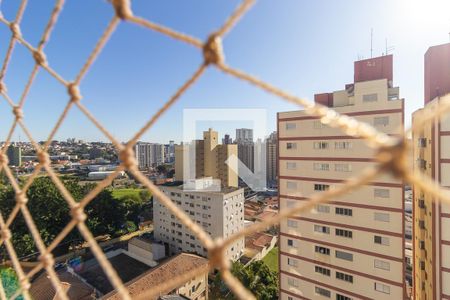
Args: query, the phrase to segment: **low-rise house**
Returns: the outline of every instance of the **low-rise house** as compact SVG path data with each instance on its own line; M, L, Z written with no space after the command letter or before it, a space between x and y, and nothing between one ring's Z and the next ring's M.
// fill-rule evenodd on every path
M181 253L164 262L125 284L132 298L143 295L147 292L153 289L159 289L154 297L144 297L147 299L167 299L162 296L169 295L177 295L193 300L204 300L208 299L208 282L209 260L193 254ZM189 279L175 287L169 288L161 288L160 285L164 283L169 283L174 280L177 276L191 272L198 269L205 272L201 274ZM101 298L105 300L121 299L115 290Z

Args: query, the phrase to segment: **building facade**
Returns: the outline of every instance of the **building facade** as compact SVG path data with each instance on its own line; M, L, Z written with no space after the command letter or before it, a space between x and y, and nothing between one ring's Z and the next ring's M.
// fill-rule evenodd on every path
M238 174L233 170L237 170L237 162L227 161L231 156L238 156L236 145L224 145L218 144L218 133L210 128L208 131L203 132L203 140L196 140L189 144L184 144L175 146L175 179L178 181L184 181L197 178L210 177L216 179L220 179L222 187L238 187ZM185 172L188 172L190 178L187 178Z
M226 145L227 144L231 144L233 143L232 139L229 134L225 134L223 139L222 140L222 144Z
M404 197L403 182L385 173L369 184L328 203L316 206L311 212L283 220L280 224L280 299L286 300L299 299L405 299L404 224ZM368 147L363 139L346 136L338 129L331 128L321 123L319 118L311 117L303 111L278 113L279 153L279 208L284 210L308 200L310 195L338 187L349 177L356 176L365 168L376 165L374 158L374 150ZM343 90L314 96L316 102L330 107L340 113L370 124L386 134L395 135L403 132L404 100L399 98L399 90L392 85L392 55L355 62L355 80Z
M413 186L413 253L414 295L415 299L450 299L450 205L438 202L433 197L416 186ZM414 168L439 183L443 188L450 188L450 119L448 113L444 118L438 119L436 118L422 126L419 131L413 132L413 154ZM425 108L417 111L413 115L413 126L417 121L421 112L425 109L433 111L443 99L450 100L450 43L429 48L425 56Z
M155 143L150 143L138 142L135 147L135 152L136 158L138 162L139 169L145 169L163 164L164 164L165 160L165 149L164 145Z
M195 190L184 190L182 182L176 182L171 184L162 185L158 187L195 222L205 230L213 239L221 237L225 238L243 229L244 227L244 190L231 187L224 188L219 192ZM187 252L191 253L195 253L203 257L207 257L207 251L193 233L188 229L163 205L156 199L153 203L154 225L154 233L155 239L167 244L171 253ZM241 238L226 250L225 256L234 261L240 258L243 253L245 239ZM212 178L196 179L193 184L199 185L203 188L208 188L213 182Z
M278 135L276 131L272 133L271 133L265 142L266 152L266 166L267 186L269 187L273 187L277 185L277 153Z
M236 143L247 142L253 142L253 129L241 128L240 129L236 129L236 136L235 141Z

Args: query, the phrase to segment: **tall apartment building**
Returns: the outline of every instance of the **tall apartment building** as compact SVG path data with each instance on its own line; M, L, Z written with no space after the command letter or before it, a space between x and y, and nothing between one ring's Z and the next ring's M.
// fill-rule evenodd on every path
M232 144L233 140L232 142L232 139L229 134L225 134L223 139L222 140L222 144L226 145L227 144Z
M413 263L414 285L414 299L450 299L450 205L434 201L433 197L416 186L413 186L413 237L414 259ZM448 113L444 119L435 119L421 127L421 131L413 133L413 147L414 167L439 183L445 188L450 188L450 120ZM425 108L429 109L437 106L443 97L450 98L450 43L429 48L425 55ZM413 125L417 120L418 114L424 109L420 109L413 114Z
M236 129L236 136L235 141L236 143L245 142L253 142L253 129L241 128L240 129Z
M7 153L6 152L9 161L9 165L13 166L17 166L17 167L21 166L22 162L22 149L18 146L12 144L8 146Z
M280 299L286 300L301 299L405 299L404 224L404 196L403 183L386 173L370 183L329 203L317 206L311 212L283 220L280 225ZM345 179L358 175L365 167L375 166L373 149L369 148L363 139L350 137L339 130L323 125L318 118L312 117L302 111L278 113L279 153L279 207L284 210L307 200L313 194L339 187ZM354 82L346 85L345 89L315 96L315 101L333 109L342 114L354 117L359 121L368 123L387 134L400 134L403 130L404 100L399 98L399 88L393 87L393 56L384 56L355 62Z
M150 143L138 142L135 146L135 152L136 158L138 162L139 169L144 169L155 166L163 164L165 162L164 155L164 145L155 143Z
M274 132L270 134L268 138L265 140L266 154L266 166L267 186L270 187L276 185L277 177L277 146L278 142L277 133L275 130Z
M196 178L210 177L221 180L221 185L227 187L238 187L238 174L232 170L237 170L237 163L231 162L226 163L227 160L233 155L237 157L237 145L222 145L218 144L218 133L210 128L209 130L203 132L203 140L198 140L194 141L190 144L175 145L175 179L178 181L185 181L184 167L195 167L195 174L192 176ZM189 151L195 152L194 159L190 161L186 156L191 152ZM193 164L188 166L188 165L189 161Z
M230 187L222 188L221 192L208 191L208 187L214 184L213 178L204 178L195 180L186 184L191 185L195 185L195 191L193 186L188 187L189 191L185 190L182 182L167 183L158 187L195 222L200 226L213 238L223 237L225 238L236 232L242 230L244 226L244 189ZM163 205L158 201L153 201L154 221L154 235L156 239L163 242L168 245L171 253L187 252L194 253L206 257L207 251L192 232L188 229ZM238 259L242 256L244 248L244 239L242 238L229 247L226 251L225 255L230 259L234 261Z

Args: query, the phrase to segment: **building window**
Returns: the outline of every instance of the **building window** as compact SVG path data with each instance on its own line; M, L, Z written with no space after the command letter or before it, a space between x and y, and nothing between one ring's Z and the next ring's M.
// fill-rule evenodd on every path
M297 143L288 142L286 145L287 149L289 150L293 149L297 149Z
M330 255L330 249L325 247L317 246L315 246L315 252L318 253L326 255Z
M335 233L337 237L338 236L349 238L352 238L352 231L341 229L337 229L339 228L335 229Z
M363 95L363 102L376 102L378 99L378 94L374 93L372 94L367 94Z
M375 290L386 294L390 294L390 287L387 285L380 283L375 282L374 287Z
M336 271L336 279L342 280L348 282L353 283L353 276L351 275Z
M383 116L381 117L374 117L374 126L385 126L389 125L389 117L387 116Z
M419 224L418 222L419 226L419 228L422 229L426 229L425 226L425 221L423 220L419 220Z
M352 300L352 298L342 295L337 293L336 296L336 300Z
M319 171L329 171L330 169L330 165L327 163L314 163L313 168L314 166L314 170Z
M417 167L423 170L426 170L427 168L427 161L423 159L419 158L416 161Z
M335 149L351 149L352 147L352 142L344 141L338 141L340 142L335 142Z
M374 236L374 242L375 244L379 244L389 246L390 244L389 238L380 236Z
M294 240L290 239L287 240L287 245L290 247L296 248L296 244Z
M336 250L335 253L336 258L337 258L349 261L353 261L353 254L347 252Z
M425 250L425 241L421 241L423 240L419 241L419 248L423 250L424 248Z
M316 207L316 211L322 213L330 213L330 207L325 205L317 205Z
M374 197L379 198L388 198L390 197L390 193L389 189L387 189L375 188L374 191Z
M319 266L315 266L315 272L318 273L319 273L326 276L330 276L331 274L331 273L330 269L324 268Z
M331 297L331 293L330 291L323 288L319 287L316 286L315 288L315 292L318 296L319 295L330 298Z
M314 225L314 231L317 232L328 234L330 233L330 228L328 226Z
M338 172L351 172L352 170L352 166L349 164L335 164L335 171Z
M288 285L295 287L298 287L299 286L299 282L295 279L291 278L288 278Z
M298 223L297 221L288 219L287 224L288 227L292 228L296 228L298 227Z
M329 187L331 186L324 184L314 184L314 190L317 191L325 191L329 190Z
M313 123L313 128L316 129L322 129L325 125L319 120L315 120Z
M314 149L327 149L329 148L329 144L330 143L321 141L319 142L314 142Z
M287 162L286 164L286 168L289 170L296 170L297 168L297 166L296 162Z
M427 139L425 138L419 138L418 141L418 147L423 148L425 148L427 145Z
M287 189L297 189L297 182L291 181L287 181Z
M381 213L375 212L374 215L374 220L384 222L390 222L390 214L388 213Z
M377 259L374 259L374 267L380 269L389 271L390 269L390 264L389 262Z
M352 209L344 208L340 207L336 207L335 210L335 214L337 215L352 216Z
M298 266L298 261L294 259L290 258L288 258L287 261L288 265L296 267Z
M286 130L292 130L296 129L296 123L286 123Z

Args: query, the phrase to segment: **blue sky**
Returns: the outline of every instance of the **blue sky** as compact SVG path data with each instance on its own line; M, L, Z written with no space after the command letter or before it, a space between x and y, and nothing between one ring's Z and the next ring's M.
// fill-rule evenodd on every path
M423 55L429 46L448 42L450 29L449 0L343 0L339 1L327 0L259 0L253 8L225 38L224 47L227 63L297 95L311 99L315 93L337 90L353 80L353 62L360 57L368 58L370 54L370 30L374 30L374 55L381 55L385 50L385 38L394 48L394 84L400 87L401 96L406 99L406 122L410 124L410 114L423 105ZM84 105L120 140L127 141L195 70L202 60L201 54L196 48L132 24L122 23L81 84ZM160 122L146 133L141 140L157 142L178 141L182 138L182 112L184 108L262 108L268 111L268 131L276 129L276 112L298 109L247 84L210 68L195 86L187 92L173 108L161 118ZM67 79L74 79L114 12L106 0L68 0L45 51L50 65ZM197 0L167 0L161 1L133 0L133 10L135 14L202 39L219 27L240 1L234 0L211 1ZM25 121L38 141L46 138L68 100L66 90L43 70L33 85L24 107ZM48 0L30 0L22 21L22 33L29 42L36 46L55 2ZM11 97L18 100L33 65L32 57L23 46L17 45L5 80ZM56 135L57 140L74 137L91 141L105 139L97 129L75 108ZM2 99L0 103L0 140L4 140L12 120L11 110ZM9 28L0 23L0 60L5 55L10 34ZM3 0L1 10L9 21L14 17L19 1ZM234 128L249 124L244 121L217 124L221 135L227 132L234 136ZM13 140L26 140L24 134L17 129ZM214 127L213 121L204 126Z

